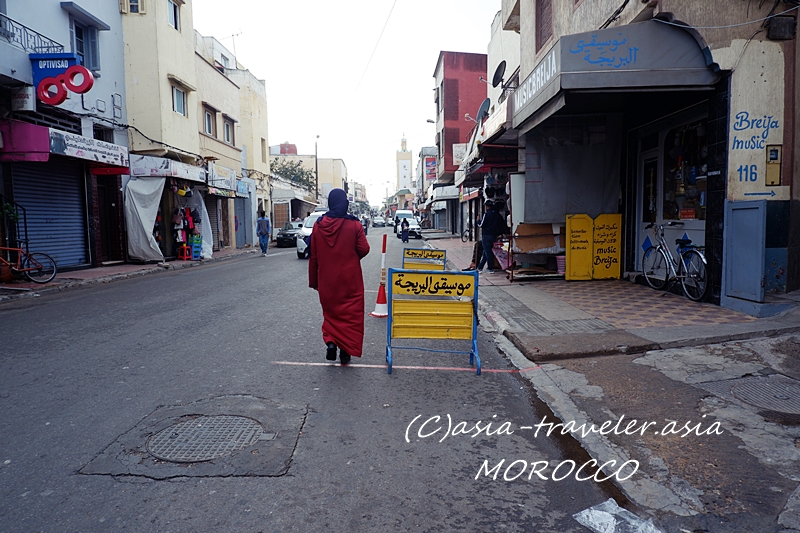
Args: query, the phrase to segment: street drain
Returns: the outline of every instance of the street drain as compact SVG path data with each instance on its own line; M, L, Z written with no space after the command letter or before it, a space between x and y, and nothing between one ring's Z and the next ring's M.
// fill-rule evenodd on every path
M257 442L263 433L263 426L249 417L222 415L220 416L201 416L180 422L157 433L147 441L147 451L159 460L182 463L203 462L234 453Z
M732 387L731 392L734 397L751 405L783 413L800 414L800 386L781 380L758 381L745 381Z
M694 384L694 386L704 389L728 401L745 403L766 410L765 412L793 415L800 415L800 381L795 380L779 374L773 374L765 376L750 376L728 380L698 383Z

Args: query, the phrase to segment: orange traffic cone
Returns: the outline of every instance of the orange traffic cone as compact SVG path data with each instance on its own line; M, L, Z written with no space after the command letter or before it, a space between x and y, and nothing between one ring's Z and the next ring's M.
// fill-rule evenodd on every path
M384 285L380 283L379 287L375 310L369 314L370 316L382 318L388 317L388 305Z

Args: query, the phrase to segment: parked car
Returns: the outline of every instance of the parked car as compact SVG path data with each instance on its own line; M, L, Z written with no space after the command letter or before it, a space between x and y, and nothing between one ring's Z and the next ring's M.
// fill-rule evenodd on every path
M296 245L296 237L303 225L302 222L287 222L278 232L276 238L277 247L287 247Z
M324 211L315 211L305 219L301 228L297 235L296 242L296 246L297 256L299 259L308 258L308 246L304 239L310 236L313 230L314 223L324 214Z
M375 227L384 227L386 226L386 222L384 218L379 216L377 216L372 219L372 226Z

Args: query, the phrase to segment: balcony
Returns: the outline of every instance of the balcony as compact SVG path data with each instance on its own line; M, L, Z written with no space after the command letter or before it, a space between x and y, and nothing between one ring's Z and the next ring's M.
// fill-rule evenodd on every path
M4 40L13 46L22 50L28 53L64 53L64 46L15 21L0 12L0 43Z

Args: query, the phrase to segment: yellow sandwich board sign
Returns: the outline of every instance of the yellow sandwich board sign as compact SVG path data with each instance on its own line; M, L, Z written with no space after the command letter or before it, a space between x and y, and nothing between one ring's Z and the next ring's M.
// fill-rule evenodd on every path
M594 219L585 214L567 215L566 280L615 279L620 278L621 236L621 214L602 214Z
M587 280L592 279L592 256L593 248L592 244L593 222L592 218L584 214L568 215L566 223L567 242L566 253L566 272L565 279L570 280Z

